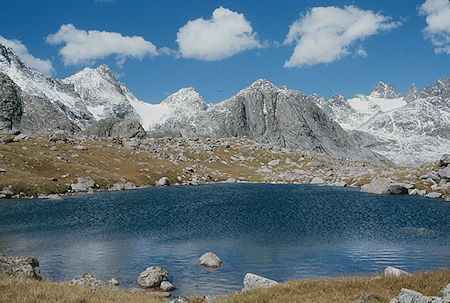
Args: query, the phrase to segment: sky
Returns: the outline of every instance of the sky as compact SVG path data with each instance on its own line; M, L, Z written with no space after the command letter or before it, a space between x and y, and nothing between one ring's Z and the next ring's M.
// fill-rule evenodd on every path
M238 0L171 0L157 1L119 0L28 0L2 0L0 15L0 42L13 48L26 64L47 75L57 78L65 78L84 68L107 64L116 75L139 99L152 103L158 103L182 87L194 87L209 104L227 99L260 78L267 79L276 85L298 90L306 94L316 93L327 98L338 92L348 98L358 93L368 93L378 81L393 84L402 95L413 82L420 88L432 85L438 78L450 77L450 0L393 1L389 0L317 1L267 0L252 1Z

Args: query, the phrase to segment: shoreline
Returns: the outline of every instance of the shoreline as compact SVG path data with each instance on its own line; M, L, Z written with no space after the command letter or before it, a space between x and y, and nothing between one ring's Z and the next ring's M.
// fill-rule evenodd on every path
M190 185L232 183L303 184L310 184L341 187L346 186L360 188L377 179L389 179L391 184L396 183L408 184L416 189L413 194L450 200L450 180L441 174L447 164L431 163L416 167L387 166L379 163L335 158L329 156L308 151L295 150L260 144L247 139L232 138L222 139L190 139L174 138L156 139L80 138L61 135L56 138L44 136L30 136L18 135L8 143L0 145L0 199L56 198L60 195L69 195L77 193L145 188L157 185ZM403 194L412 194L407 189ZM379 194L384 192L378 189Z

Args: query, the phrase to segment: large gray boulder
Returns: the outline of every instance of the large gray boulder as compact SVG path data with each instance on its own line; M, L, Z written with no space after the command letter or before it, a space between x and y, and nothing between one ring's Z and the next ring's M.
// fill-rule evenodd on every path
M361 186L361 192L368 193L388 195L391 194L397 195L402 194L408 194L408 190L414 189L414 185L406 183L394 182L388 178L375 178L368 184Z
M254 289L262 287L268 287L273 286L278 284L278 282L255 274L249 273L247 273L244 278L243 282L244 286L243 291L245 291Z
M199 258L199 263L204 266L206 267L213 268L217 268L221 266L222 260L215 254L211 252L208 252L204 254Z
M96 184L95 181L93 181L91 177L80 177L77 179L77 183L73 184L71 184L71 189L75 192L85 192L91 190L95 187Z
M109 118L103 119L96 122L87 127L82 133L88 136L105 137L135 138L141 138L145 137L145 131L142 126L138 121L121 119L116 117L111 117Z
M147 268L144 272L141 273L136 281L137 284L143 288L150 288L159 287L162 281L168 281L168 272L163 269L163 268L155 266Z
M441 291L443 294L443 298L447 300L450 300L450 283L445 286L447 287L444 287Z
M41 280L42 278L40 274L39 261L34 257L9 257L0 253L0 271L12 276L20 278L31 278Z
M22 113L22 106L21 93L19 88L5 73L0 73L0 132L8 132L14 130L19 130Z
M116 287L111 283L105 282L99 279L98 279L91 274L90 273L86 273L81 276L81 277L73 279L68 283L73 284L90 288L100 288L113 289Z
M385 268L384 273L385 276L391 276L398 277L402 275L405 275L410 276L411 274L403 270L401 270L397 268L389 266Z
M449 303L450 301L450 300L443 298L432 296L425 296L419 292L403 288L400 291L398 296L390 300L389 303Z
M443 154L440 159L439 164L441 167L445 167L449 165L450 163L450 154Z

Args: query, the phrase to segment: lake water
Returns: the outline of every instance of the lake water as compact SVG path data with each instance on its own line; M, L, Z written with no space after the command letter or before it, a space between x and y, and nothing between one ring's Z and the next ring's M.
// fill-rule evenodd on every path
M240 291L245 273L250 272L280 281L336 276L345 274L376 273L390 265L410 271L450 267L450 203L440 199L400 196L382 196L361 194L358 189L323 187L308 185L228 184L216 184L193 187L170 187L121 192L108 192L67 197L62 200L12 200L0 201L0 252L9 255L33 255L39 259L43 277L58 281L67 281L88 271L99 278L121 277L121 287L134 289L138 274L150 266L161 266L169 272L169 279L177 288L175 295L218 295ZM198 264L197 258L207 251L215 252L224 262L217 271L208 271Z

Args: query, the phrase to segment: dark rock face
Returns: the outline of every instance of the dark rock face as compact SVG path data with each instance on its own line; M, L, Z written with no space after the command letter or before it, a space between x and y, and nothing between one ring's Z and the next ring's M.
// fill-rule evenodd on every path
M0 254L0 271L12 276L20 278L32 278L41 280L42 278L40 274L39 261L34 257L10 257Z
M13 130L18 130L22 115L22 101L20 95L20 89L6 74L0 73L0 132L7 132Z
M110 117L112 118L103 119L92 124L84 130L83 134L90 136L105 137L110 137L133 138L143 138L146 134L140 123L136 121L132 120L126 120L114 117Z
M335 122L329 118L320 108L308 100L307 96L297 91L284 88L279 89L267 80L259 80L229 99L218 104L210 106L206 111L200 114L187 123L165 123L154 132L161 136L178 132L184 137L210 137L214 138L233 137L247 137L262 143L291 148L297 148L324 153L338 157L351 157L355 159L369 159L376 160L375 154L364 148L360 148L356 142Z

